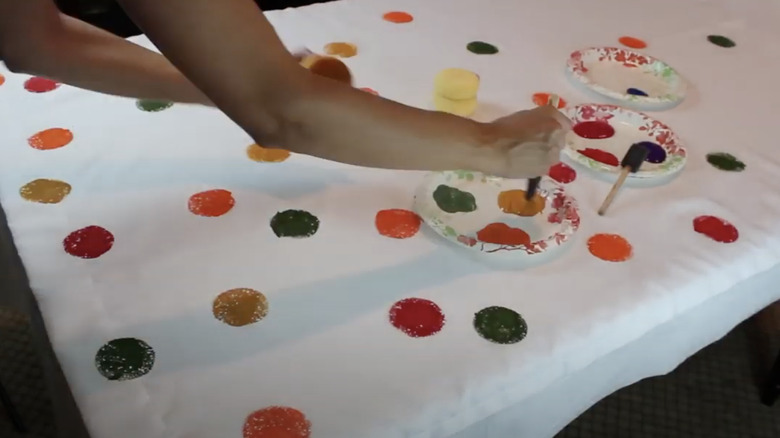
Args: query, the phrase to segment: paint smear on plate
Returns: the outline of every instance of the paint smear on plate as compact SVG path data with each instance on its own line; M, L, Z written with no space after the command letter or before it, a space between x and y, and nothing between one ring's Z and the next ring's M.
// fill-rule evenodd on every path
M274 148L266 148L256 144L252 144L247 147L246 152L249 159L258 162L276 163L285 161L289 158L291 154L289 150Z
M586 139L606 139L614 136L615 132L614 128L608 123L601 121L585 121L577 123L573 128L573 131L579 136Z
M363 87L359 89L370 94L377 95L378 97L379 93L377 91L371 88L367 87Z
M648 96L648 94L640 89L631 87L633 88L628 88L626 91L627 94L637 96L644 96L644 97Z
M351 43L345 42L333 42L328 44L324 48L325 53L332 56L336 56L344 58L354 57L357 53L357 46Z
M537 215L544 210L547 201L538 192L534 194L531 200L526 200L526 191L517 189L518 190L509 190L500 192L498 196L498 206L503 212L520 216L528 217Z
M412 211L401 209L387 209L377 212L375 219L375 225L378 232L384 236L399 239L403 239L413 237L419 231L422 221L420 217Z
M472 41L467 44L467 50L475 54L482 55L490 55L498 53L499 49L495 45L482 41Z
M70 130L62 128L51 128L39 132L29 138L28 143L30 147L40 150L48 150L57 149L66 146L74 139L74 135Z
M472 212L476 210L477 208L475 197L471 193L452 187L442 184L437 187L433 193L433 198L439 208L447 213Z
M20 196L27 201L46 204L56 204L62 201L71 191L71 185L63 181L51 179L37 179L29 182L20 188Z
M216 217L221 216L229 212L235 204L235 200L230 191L222 189L215 189L194 194L189 198L188 205L190 212L196 215L207 217Z
M173 102L161 100L149 99L138 99L136 103L137 108L143 111L148 112L159 112L167 109L173 107Z
M305 238L313 236L319 229L320 222L318 218L309 212L302 210L293 210L288 210L276 213L271 220L270 225L273 231L277 237Z
M112 233L99 226L93 225L75 231L71 233L64 239L63 244L64 250L69 254L73 256L85 259L94 259L100 257L111 249L114 243L114 237Z
M311 435L311 423L302 412L293 408L284 406L272 406L251 413L246 419L243 428L243 438L309 438Z
M608 234L603 233L592 235L588 241L588 248L591 254L603 260L613 262L624 262L630 259L633 255L633 249L630 243L622 236L615 234Z
M440 307L432 301L419 298L409 298L396 302L391 308L389 314L389 319L392 325L409 336L415 338L431 336L441 331L445 323L445 316Z
M256 323L265 317L268 313L269 307L266 297L261 293L252 289L244 288L237 288L223 292L217 296L212 305L212 311L215 318L231 326L238 327Z
M718 152L720 153L713 153L707 154L706 158L709 163L716 168L725 171L739 172L743 171L746 167L745 163L736 158L735 156L728 153Z
M620 163L618 158L614 155L608 152L599 149L591 148L587 148L577 151L581 154L596 161L613 166L619 166Z
M528 328L527 323L520 314L513 310L505 307L497 306L492 306L483 309L476 313L474 319L473 324L475 329L480 336L489 341L499 344L513 344L521 341L527 336Z
M706 215L697 217L693 221L693 226L695 231L704 235L718 242L725 243L731 243L737 241L739 237L739 232L735 226L723 219L713 216Z
M407 12L399 11L392 11L384 14L382 18L386 21L399 24L404 23L408 23L413 21L413 16Z
M736 46L735 42L729 38L721 35L709 35L707 38L709 42L718 46L725 48L732 48Z
M563 162L560 162L550 167L548 174L549 176L556 181L563 184L567 184L572 182L576 179L577 175L576 170L571 167Z
M617 40L622 44L627 47L635 49L643 49L647 47L647 43L639 38L628 36L622 36Z
M24 87L27 91L35 93L44 93L52 91L58 88L61 85L57 82L46 78L38 77L34 77L29 79L24 83Z
M532 102L538 106L545 106L549 104L551 93L541 92L532 94ZM559 97L559 101L557 106L558 110L563 108L568 104L564 99Z
M95 364L100 374L107 379L113 381L123 381L135 379L143 376L150 372L154 365L155 359L155 353L151 346L142 340L133 338L119 338L111 341L102 346L98 351L95 358Z
M645 160L646 162L658 164L663 162L666 160L667 154L666 150L663 147L656 143L647 141L636 143L644 147L648 150L648 154Z
M518 228L514 228L504 223L492 223L477 232L477 239L482 242L501 245L516 246L522 245L528 247L531 245L530 236L523 230Z

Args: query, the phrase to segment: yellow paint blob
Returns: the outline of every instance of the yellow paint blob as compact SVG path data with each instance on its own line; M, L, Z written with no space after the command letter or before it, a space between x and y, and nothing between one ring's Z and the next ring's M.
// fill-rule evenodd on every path
M259 321L267 315L268 311L268 303L266 298L261 292L246 288L238 288L226 291L217 296L213 303L212 311L215 318L231 326L237 327L252 324Z
M357 46L351 43L345 42L333 42L328 44L324 47L325 53L332 56L338 56L344 58L354 57L357 53Z
M27 183L21 187L19 192L21 197L28 201L46 204L56 204L62 201L71 191L71 185L62 181L50 179L37 179Z
M498 206L503 212L520 216L535 216L544 210L546 200L538 192L534 194L531 200L525 200L526 190L514 190L502 191L498 197Z
M478 106L478 103L476 99L457 100L448 99L436 94L433 97L435 110L464 117L468 117L474 113Z
M475 73L464 69L456 68L449 68L441 71L434 77L434 94L452 100L467 100L476 98L480 82L479 76Z
M271 162L275 163L282 162L288 159L291 155L289 151L283 149L271 148L266 148L257 144L248 145L246 152L249 159L258 162Z

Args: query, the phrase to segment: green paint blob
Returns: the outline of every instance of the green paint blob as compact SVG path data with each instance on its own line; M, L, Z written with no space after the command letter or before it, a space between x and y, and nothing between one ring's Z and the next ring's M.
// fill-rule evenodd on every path
M707 38L710 43L726 48L731 48L736 46L735 42L727 37L720 35L709 35Z
M497 47L491 44L481 41L473 41L467 44L467 48L470 52L481 55L488 55L495 54L499 51Z
M469 212L474 212L477 208L475 197L470 193L445 185L439 185L433 193L433 198L440 209L448 213Z
M319 219L310 213L302 210L287 210L282 212L278 212L271 220L270 225L277 237L289 237L298 238L309 237L313 235L318 231L319 225Z
M143 111L150 112L159 112L169 108L173 106L172 102L158 100L148 99L141 99L136 102L136 107Z
M746 165L734 156L728 153L720 153L711 153L706 156L707 161L713 166L721 170L737 172L743 171L746 167Z
M99 372L107 379L113 381L124 381L138 378L150 372L155 362L155 352L148 344L141 340L130 338L122 338L112 340L101 347L98 351L95 358L95 364Z
M479 335L492 342L500 344L510 344L517 343L526 337L528 328L526 323L520 314L508 308L495 306L483 309L474 315L474 326Z

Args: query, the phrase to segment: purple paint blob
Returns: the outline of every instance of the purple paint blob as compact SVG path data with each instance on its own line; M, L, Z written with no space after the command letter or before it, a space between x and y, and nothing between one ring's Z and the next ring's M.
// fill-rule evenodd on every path
M655 143L648 141L644 141L637 144L644 146L648 150L648 154L645 161L651 163L661 163L665 161L667 154L665 149L659 145Z
M629 88L625 91L630 95L641 96L648 96L648 94L641 90L637 88Z
M578 123L573 127L573 131L580 137L588 139L604 139L612 137L615 133L614 128L606 122L598 121L586 121Z

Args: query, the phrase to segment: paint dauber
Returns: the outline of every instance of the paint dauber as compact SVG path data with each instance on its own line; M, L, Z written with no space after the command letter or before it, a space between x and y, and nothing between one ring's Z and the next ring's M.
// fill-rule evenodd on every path
M629 149L621 161L621 173L598 211L598 215L604 215L619 190L625 181L629 173L636 173L640 168L649 153L649 149L640 143L634 143Z
M541 179L540 177L529 178L525 198L527 200L531 200L536 192ZM550 94L547 104L557 109L560 101L560 97L555 94Z

